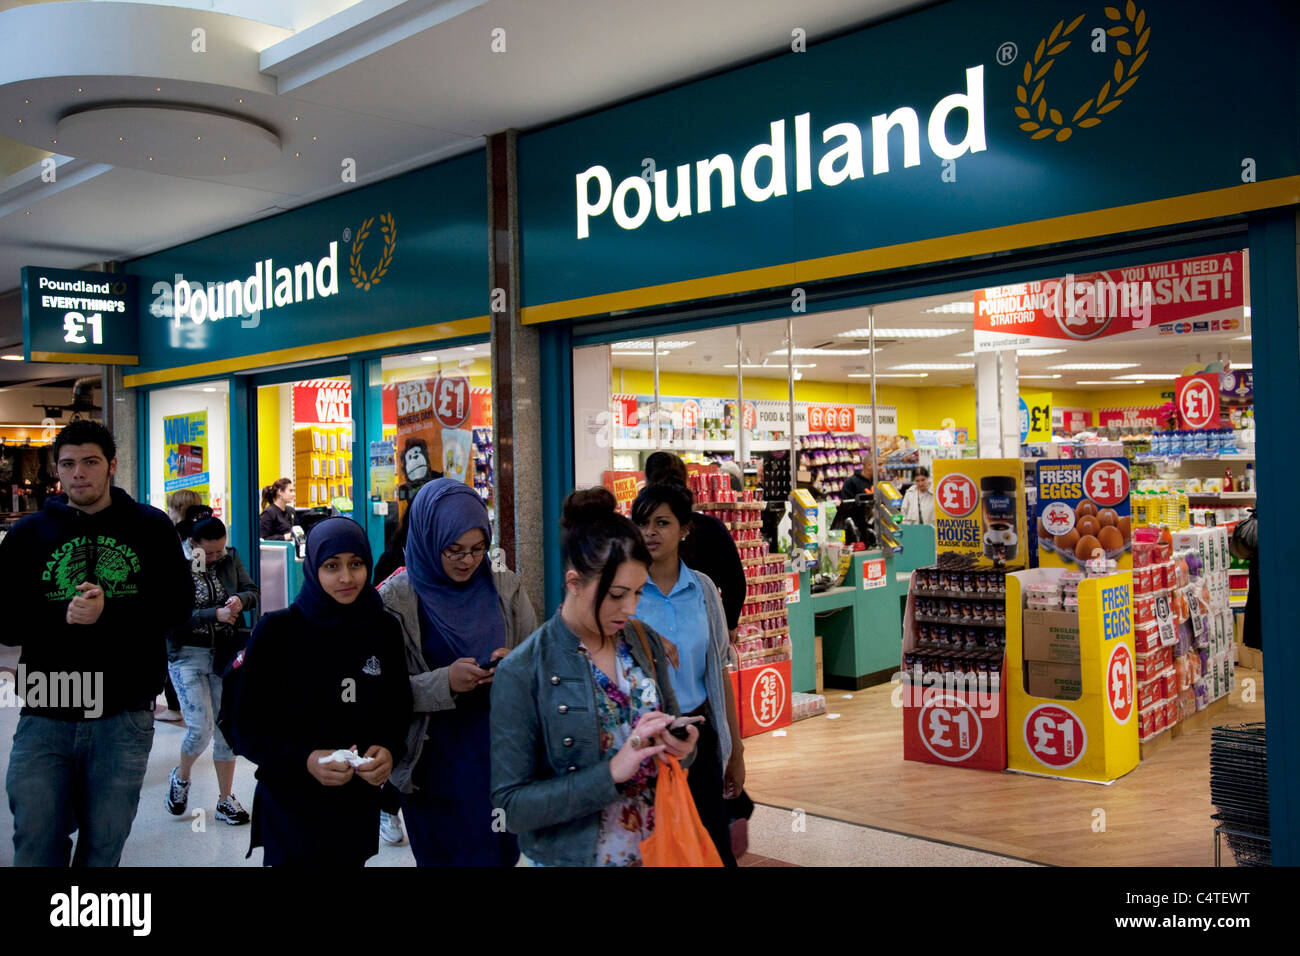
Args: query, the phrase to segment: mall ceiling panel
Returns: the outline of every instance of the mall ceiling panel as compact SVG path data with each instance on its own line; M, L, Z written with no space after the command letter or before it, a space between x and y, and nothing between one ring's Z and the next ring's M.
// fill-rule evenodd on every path
M296 98L470 135L483 135L503 129L536 127L757 58L791 51L794 30L802 30L809 45L828 35L930 4L931 0L826 0L793 8L787 0L663 0L649 5L643 0L492 0L407 38L396 42L302 85L286 84ZM279 69L263 61L270 73Z

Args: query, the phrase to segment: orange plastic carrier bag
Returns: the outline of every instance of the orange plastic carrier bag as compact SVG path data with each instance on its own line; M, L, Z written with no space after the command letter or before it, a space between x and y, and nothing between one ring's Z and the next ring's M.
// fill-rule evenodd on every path
M668 757L659 764L654 807L654 829L652 835L640 843L643 865L649 867L722 867L722 862L710 836L701 821L688 786L687 773L675 757Z

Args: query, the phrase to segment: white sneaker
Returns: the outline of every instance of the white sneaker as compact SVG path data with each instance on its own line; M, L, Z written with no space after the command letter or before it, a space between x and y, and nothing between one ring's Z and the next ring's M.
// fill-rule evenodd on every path
M381 811L379 829L380 837L386 844L394 846L402 845L407 841L398 815Z

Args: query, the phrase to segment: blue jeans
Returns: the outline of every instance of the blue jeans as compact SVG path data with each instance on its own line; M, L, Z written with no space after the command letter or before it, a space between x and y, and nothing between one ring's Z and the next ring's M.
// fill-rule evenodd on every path
M214 652L212 648L185 646L179 649L176 660L169 662L168 670L176 691L187 730L181 749L184 754L194 757L201 756L211 739L213 743L213 756L215 761L232 761L236 757L221 732L215 725L215 719L220 709L222 689L222 677L213 670Z
M146 710L124 712L98 720L68 721L33 715L20 716L13 742L6 783L10 809L14 818L14 866L68 867L70 861L76 867L117 867L135 816L154 734L153 712ZM73 831L78 833L75 855L71 853Z

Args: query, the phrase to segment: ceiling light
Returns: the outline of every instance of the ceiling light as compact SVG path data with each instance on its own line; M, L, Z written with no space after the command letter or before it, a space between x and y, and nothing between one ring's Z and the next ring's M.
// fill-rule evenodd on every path
M813 356L832 356L836 355L857 356L866 355L881 351L880 349L846 349L803 347L796 347L792 350L794 355ZM771 356L786 356L788 353L786 349L779 349L768 353Z
M1140 363L1072 363L1050 366L1049 368L1053 370L1063 370L1067 371L1086 370L1117 370L1135 367L1139 367Z
M964 352L956 353L956 357L974 357L975 353L973 350Z
M462 350L469 352L474 352L479 347L475 346L465 346Z
M1111 377L1116 380L1122 381L1140 379L1170 381L1175 380L1181 376L1176 374L1154 373L1131 373Z
M788 367L783 364L770 364L744 363L742 368L749 369L763 369L780 370ZM794 363L793 368L797 369L817 367L815 362L806 364ZM722 367L732 369L737 369L737 364L733 363Z
M1029 357L1039 357L1062 353L1066 352L1066 349L1039 348L1029 348L1025 349L1015 349L1017 355Z
M655 340L630 340L616 343L610 347L615 351L621 351L629 349L640 350L655 350ZM693 340L657 340L658 351L666 351L690 347L697 343Z
M1119 381L1111 380L1107 381L1093 380L1076 381L1075 385L1124 385L1141 384L1141 380L1135 381Z
M19 354L6 354L1 356L0 355L0 360L11 361L23 361L23 356Z
M974 364L964 363L911 363L906 364L891 366L891 370L921 370L946 371L967 370L975 368Z
M960 333L968 330L956 328L876 328L875 333L876 337L893 338L926 338L941 337ZM869 329L861 328L839 333L839 337L850 338L867 338L869 334Z
M1020 379L1029 379L1052 380L1063 378L1060 373L1048 375L1046 374L1021 374L1017 377Z
M628 351L621 350L613 352L613 355L617 357L638 356L654 356L656 352L650 351L644 351L638 350Z
M923 372L917 373L877 373L875 378L927 378L929 373ZM871 378L870 373L849 373L847 377L852 378Z
M426 362L434 362L438 361L438 355L424 355L420 356L420 360Z
M218 389L214 387L205 387L201 390L206 393L215 393Z
M968 301L956 301L925 310L926 313L953 314L974 314L975 310L975 305L972 299Z

